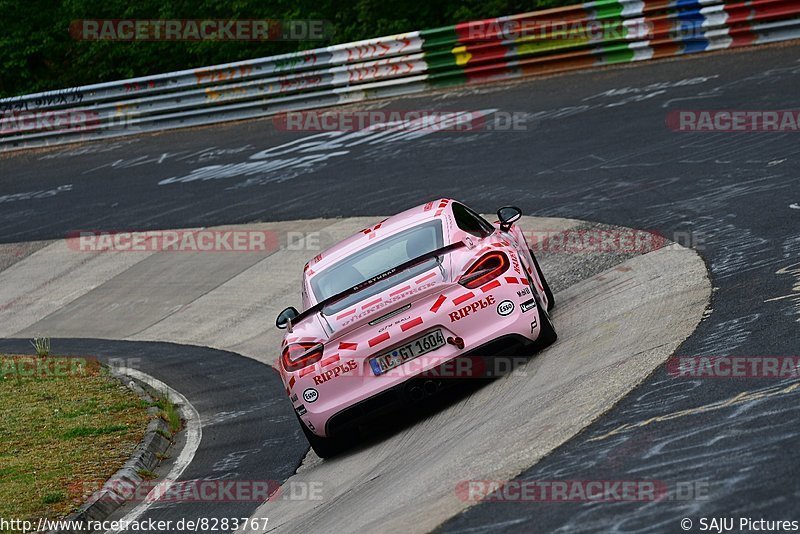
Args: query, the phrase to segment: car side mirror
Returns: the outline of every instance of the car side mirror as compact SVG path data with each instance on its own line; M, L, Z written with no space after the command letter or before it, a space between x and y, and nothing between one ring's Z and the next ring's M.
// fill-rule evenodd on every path
M507 232L513 224L515 222L521 218L522 212L519 207L511 206L504 206L497 211L497 215L500 222L500 229Z
M285 329L291 326L291 321L299 315L299 313L296 308L290 306L281 311L277 317L276 322L276 327L280 329Z

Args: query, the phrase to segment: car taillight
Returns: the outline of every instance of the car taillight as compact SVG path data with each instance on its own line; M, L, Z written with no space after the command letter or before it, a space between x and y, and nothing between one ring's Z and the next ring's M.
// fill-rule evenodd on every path
M503 252L495 251L487 254L482 257L459 279L458 283L469 289L475 289L496 278L506 271L510 265L507 257Z
M320 360L323 354L323 345L319 343L296 343L287 345L283 350L282 355L283 366L286 371L296 371L313 364Z

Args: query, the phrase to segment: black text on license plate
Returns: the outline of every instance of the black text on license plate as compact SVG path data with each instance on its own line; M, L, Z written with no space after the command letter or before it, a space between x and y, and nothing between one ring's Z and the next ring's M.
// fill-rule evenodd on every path
M432 351L446 344L441 330L434 330L406 344L396 348L389 352L381 355L370 360L370 364L375 375L380 375L410 360Z

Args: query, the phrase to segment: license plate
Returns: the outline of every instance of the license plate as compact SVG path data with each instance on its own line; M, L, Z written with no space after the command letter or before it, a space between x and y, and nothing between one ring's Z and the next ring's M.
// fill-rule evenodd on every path
M380 375L413 359L444 346L446 343L441 330L434 330L406 344L396 348L389 352L376 357L370 360L370 365L375 375Z

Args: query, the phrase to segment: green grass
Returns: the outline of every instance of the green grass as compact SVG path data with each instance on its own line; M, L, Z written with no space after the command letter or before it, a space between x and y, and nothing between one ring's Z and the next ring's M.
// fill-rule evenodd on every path
M17 374L0 374L0 498L0 517L8 519L36 520L40 517L55 518L65 515L84 502L86 498L126 462L142 438L148 422L147 405L134 393L110 377L95 361L81 373L58 376L21 376ZM9 358L0 355L0 369L14 369L3 365Z
M44 337L37 337L31 340L31 345L35 348L36 352L39 357L44 357L49 356L51 349L51 343L50 338Z
M42 499L43 504L54 504L62 502L67 498L66 492L62 491L57 491L59 492L54 492L46 494Z
M172 433L178 432L182 426L182 422L177 408L169 398L167 394L163 392L160 399L155 403L161 410L161 416L167 423Z
M84 426L79 426L71 429L63 434L61 439L71 439L81 437L87 437L98 436L120 432L127 430L127 426L123 425L111 425L100 428Z

